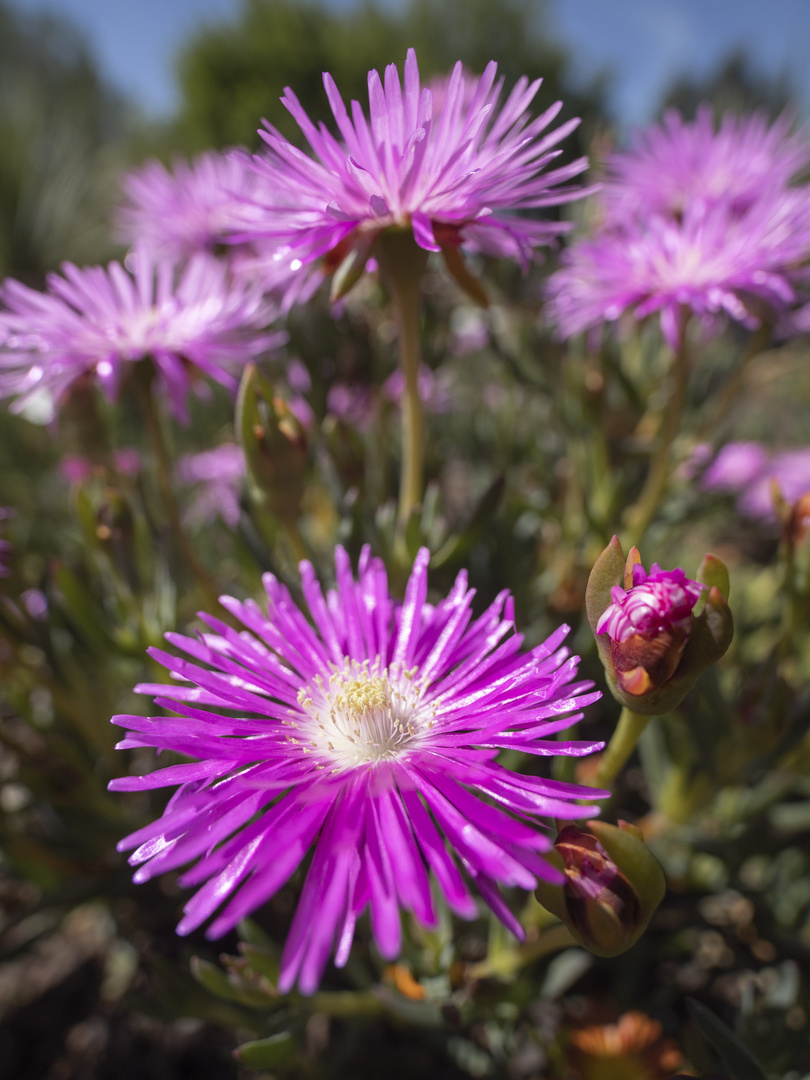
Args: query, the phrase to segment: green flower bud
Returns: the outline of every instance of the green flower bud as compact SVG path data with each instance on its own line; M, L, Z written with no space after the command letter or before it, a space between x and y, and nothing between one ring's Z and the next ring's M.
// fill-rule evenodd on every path
M662 868L646 846L639 829L622 821L617 827L598 820L586 822L587 830L568 823L561 831L548 858L565 874L565 883L559 887L542 881L535 894L539 902L564 923L578 943L594 954L606 957L616 956L630 948L640 937L665 893L665 878Z

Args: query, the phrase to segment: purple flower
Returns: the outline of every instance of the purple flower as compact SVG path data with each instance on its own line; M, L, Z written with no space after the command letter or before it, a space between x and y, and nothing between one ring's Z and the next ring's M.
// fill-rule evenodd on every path
M587 168L584 158L549 172L543 172L559 152L553 148L577 126L574 119L543 135L561 107L559 102L532 121L525 114L542 80L520 79L500 110L497 105L502 83L495 85L496 63L490 63L473 88L458 62L450 78L440 113L434 107L432 90L421 88L416 56L411 48L405 63L403 88L396 65L387 66L383 82L375 69L369 73L370 123L358 102L352 102L350 115L329 73L324 75L324 86L342 141L311 121L290 88L286 88L282 101L301 128L315 156L306 156L270 125L260 134L269 149L254 159L254 167L272 195L258 197L248 205L249 219L236 235L241 240L268 239L293 259L308 263L326 255L332 270L353 247L366 259L376 234L392 226L411 229L417 244L430 252L465 245L474 250L516 258L525 265L536 247L567 226L518 216L515 211L543 208L578 198L582 190L559 186ZM263 210L261 224L255 224L256 206Z
M244 454L239 446L233 443L226 443L208 451L183 456L177 463L178 478L185 483L199 485L200 491L187 507L186 518L193 526L209 524L218 517L233 529L238 523L240 515L239 497L243 479L246 473Z
M769 452L765 446L756 442L733 442L723 446L701 476L700 485L704 490L738 491L748 486L758 479L766 468L769 460Z
M747 484L740 484L738 506L741 512L747 516L768 521L776 521L773 492L774 482L787 503L795 503L804 495L810 492L810 448L806 447L774 454L763 467L757 479Z
M8 310L0 313L0 396L17 395L19 408L42 388L58 399L78 380L89 377L98 382L108 398L115 399L130 363L148 358L154 362L161 388L177 418L187 419L187 398L195 369L234 390L238 382L233 372L256 355L282 344L285 335L261 332L273 314L257 290L229 282L226 268L212 256L200 254L191 258L177 281L173 267L167 262L156 263L144 247L135 254L132 276L118 262L81 269L70 263L63 264L62 273L48 275L48 291L42 294L16 281L6 280L0 294Z
M254 602L223 598L223 606L245 627L240 633L213 616L202 616L211 631L195 639L171 633L166 638L189 659L155 649L150 651L182 684L139 686L176 716L113 718L129 730L120 747L170 749L196 760L148 775L112 781L112 789L138 791L180 783L162 818L124 839L138 882L191 863L180 883L200 887L188 904L177 932L188 934L224 906L207 933L218 938L272 897L315 847L282 958L279 990L315 991L331 952L338 967L347 962L357 917L370 906L372 932L383 958L395 958L401 948L400 907L411 911L425 927L438 925L429 871L452 909L466 919L478 915L469 883L513 932L523 934L497 886L534 887L538 877L561 882L561 875L541 857L552 845L538 818L574 819L594 812L574 800L605 795L587 788L509 771L495 761L502 747L542 756L589 754L603 744L559 741L554 736L577 720L580 709L600 695L576 678L578 660L562 647L566 626L528 653L520 654L522 636L514 632L512 600L504 591L477 619L472 619L472 592L462 571L446 600L427 602L427 549L419 551L402 603L389 598L385 567L364 548L355 581L346 552L336 549L336 587L324 596L309 562L301 562L301 582L311 622L272 575L265 576L269 615Z
M674 216L720 204L736 216L744 215L764 195L778 197L788 186L792 179L810 163L810 145L804 136L790 135L791 118L785 114L770 125L765 113L738 116L727 112L716 131L710 104L701 105L692 124L685 121L676 110L668 110L661 125L652 125L637 135L633 149L608 156L608 175L600 197L608 223L623 227L629 218L646 218L652 215Z
M746 516L770 522L776 521L773 492L774 483L787 503L795 503L803 496L810 493L810 448L801 448L773 453L760 442L732 442L722 448L700 478L700 487L708 491L726 491L737 495L737 509Z
M645 221L628 221L623 229L609 230L574 244L563 256L563 267L548 280L549 313L564 338L631 314L637 320L659 312L663 336L673 349L680 344L683 312L691 310L710 330L726 315L752 329L760 326L763 318L775 320L797 300L795 285L804 279L798 268L810 255L810 198L807 189L797 189L774 199L764 198L750 207L744 218L734 215L721 203L707 210L686 211L681 219L653 217Z
M666 633L686 631L691 624L692 611L703 587L700 583L687 578L683 570L679 568L664 572L658 564L652 564L649 575L639 562L633 566L632 586L628 591L617 585L610 590L614 602L604 611L597 624L597 634L605 633L615 642L623 643L636 634L650 639Z
M147 247L157 260L182 261L199 252L215 252L237 220L235 207L245 212L239 197L250 199L260 185L260 180L239 157L210 151L198 156L192 163L176 160L171 171L158 161L152 160L124 176L122 183L127 200L117 212L118 236L127 243Z

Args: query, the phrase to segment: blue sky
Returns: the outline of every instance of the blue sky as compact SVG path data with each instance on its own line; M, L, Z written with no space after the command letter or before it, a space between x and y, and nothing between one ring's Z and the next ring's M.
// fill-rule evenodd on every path
M648 121L670 80L679 73L705 74L736 46L749 52L762 74L789 74L803 114L810 115L810 0L558 0L549 0L552 30L571 49L575 72L584 79L603 69L612 75L611 105L622 122L630 126ZM26 12L52 11L69 17L86 35L105 77L139 104L148 115L169 115L177 100L171 63L180 45L202 25L224 21L238 14L242 0L10 0L13 7ZM336 0L343 6L351 0Z

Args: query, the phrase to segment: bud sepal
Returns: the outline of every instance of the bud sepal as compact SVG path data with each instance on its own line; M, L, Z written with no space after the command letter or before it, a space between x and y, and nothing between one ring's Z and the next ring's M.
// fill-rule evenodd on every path
M638 828L623 821L615 826L599 820L590 820L584 828L567 823L559 833L553 849L546 858L565 874L565 884L553 885L541 880L535 892L539 903L563 922L577 942L595 955L609 957L620 955L638 941L665 894L666 884L663 869L647 847Z

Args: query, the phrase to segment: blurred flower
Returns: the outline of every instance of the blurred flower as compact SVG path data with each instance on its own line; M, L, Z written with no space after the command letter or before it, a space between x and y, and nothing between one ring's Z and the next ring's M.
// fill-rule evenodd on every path
M628 218L660 215L672 217L721 204L734 216L744 216L762 196L778 197L810 162L810 144L805 136L790 135L791 117L785 114L771 124L764 112L747 115L725 114L716 131L711 106L705 103L698 108L694 121L689 123L674 109L667 110L662 125L651 125L636 136L635 144L629 151L614 153L607 158L608 174L600 197L607 221L622 227Z
M71 484L82 484L95 475L103 475L105 471L103 466L87 457L79 455L65 455L60 461L58 467L60 475ZM137 474L141 467L141 458L139 452L133 448L124 448L114 451L113 456L115 467L119 473L130 476Z
M369 427L376 412L375 396L372 387L363 384L334 383L327 392L327 410L331 415L359 431L364 431Z
M210 255L194 255L176 283L174 270L168 262L155 263L145 248L135 254L132 276L119 263L83 268L63 263L63 274L50 274L47 293L40 293L16 281L7 279L0 292L8 310L0 313L0 396L17 395L17 409L45 386L58 400L76 381L88 378L98 382L108 398L115 399L129 364L149 358L154 362L160 386L175 416L187 420L187 397L195 369L234 390L238 382L231 372L258 354L278 346L286 339L283 334L261 332L273 314L257 290L230 284L225 267Z
M514 211L546 208L581 196L581 189L559 186L586 169L584 158L549 172L543 172L559 152L553 149L579 122L572 119L546 135L542 134L561 109L559 102L532 121L525 114L541 83L521 78L500 110L497 105L502 83L495 84L496 64L491 62L473 86L458 62L449 80L440 113L435 109L431 89L421 88L416 56L411 48L405 62L404 91L395 65L387 66L383 82L375 69L369 73L370 124L357 101L352 103L351 118L330 74L323 75L326 93L343 142L310 120L290 87L281 100L301 128L315 156L304 155L269 124L260 134L269 149L254 159L254 168L272 193L248 205L248 219L236 239L270 240L286 255L305 264L324 256L333 271L353 252L353 281L362 270L377 234L392 227L410 229L417 244L428 251L453 251L463 243L472 249L528 262L535 246L567 228L564 224L518 216ZM260 224L254 224L258 204L264 212Z
M451 399L446 379L442 377L443 372L435 373L426 365L422 364L419 369L418 378L419 396L427 412L444 413L449 411L451 406ZM401 368L397 368L386 380L383 385L383 393L392 402L399 405L402 399L405 389L405 377Z
M615 1024L589 1026L571 1031L569 1035L569 1059L581 1080L667 1080L682 1063L682 1055L674 1041L662 1038L662 1025L638 1010L623 1014Z
M616 956L630 948L640 937L665 894L666 884L663 870L645 844L640 829L622 821L616 826L593 820L584 828L574 825L564 825L553 847L566 880L562 886L542 881L536 891L538 901L563 921L580 944L600 956Z
M762 443L750 442L733 442L722 447L700 478L700 486L705 490L737 491L748 486L758 478L766 467L769 459L768 450Z
M117 211L118 238L132 245L147 247L155 259L180 262L199 252L215 253L235 221L234 207L239 207L244 215L240 197L249 200L260 185L260 179L237 156L208 151L196 157L192 163L176 159L171 171L155 159L124 175L122 184L127 200Z
M469 878L502 921L519 936L523 930L500 896L498 884L535 888L538 877L558 881L562 876L540 855L552 846L539 817L577 818L594 812L574 800L606 795L588 788L509 771L495 760L505 746L540 756L585 755L603 744L557 741L556 734L578 720L581 708L598 697L589 683L575 682L578 660L561 647L566 626L527 654L519 655L522 636L514 633L512 599L503 591L479 618L472 620L472 592L462 571L448 597L434 605L426 602L428 550L419 551L402 604L389 598L385 566L363 549L356 582L344 550L336 549L337 587L324 596L309 562L301 562L302 589L312 622L298 609L286 587L267 574L268 617L255 602L223 598L223 606L246 627L239 633L214 616L201 616L213 631L193 638L171 633L166 638L192 659L150 650L182 685L150 684L137 688L179 716L113 718L129 732L119 747L170 749L198 760L149 774L112 781L114 790L140 791L180 783L161 820L124 839L139 882L192 862L179 881L185 886L202 886L186 906L178 931L189 934L225 904L207 933L218 938L277 893L314 845L314 852L282 958L279 991L314 992L332 950L340 967L348 958L357 917L370 905L372 931L383 958L393 960L401 950L400 907L410 910L428 928L437 925L428 867L453 910L470 919L478 910L446 842L456 851Z
M780 496L787 504L794 504L810 492L810 447L773 453L763 444L755 442L732 442L722 448L700 478L700 486L707 491L724 491L738 495L737 508L746 516L768 522L776 522L777 516L774 500L774 485L778 490Z
M655 216L642 220L628 220L622 229L607 230L576 243L563 254L563 267L551 276L548 283L549 315L563 338L598 327L628 314L638 320L659 313L663 337L674 350L680 344L684 311L690 311L712 332L725 315L749 328L758 328L764 319L775 321L792 307L798 297L794 287L802 277L798 267L810 257L810 198L806 189L796 190L774 199L764 197L750 207L744 218L733 214L724 203L705 210L689 207L680 219Z
M177 476L183 483L199 485L198 492L188 505L185 515L188 522L195 527L209 524L219 516L230 528L236 528L240 515L239 495L245 472L244 456L240 447L233 443L226 443L205 452L182 456L177 464Z

